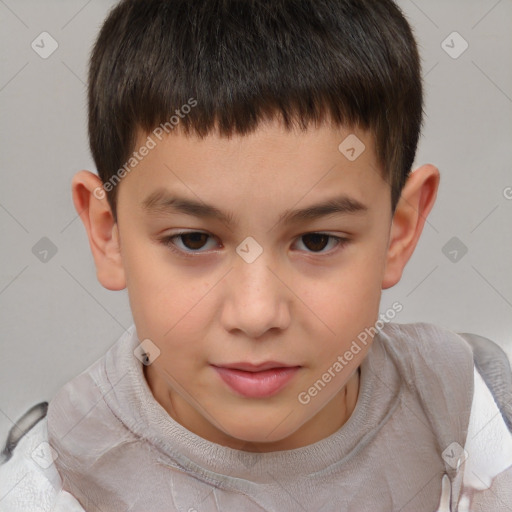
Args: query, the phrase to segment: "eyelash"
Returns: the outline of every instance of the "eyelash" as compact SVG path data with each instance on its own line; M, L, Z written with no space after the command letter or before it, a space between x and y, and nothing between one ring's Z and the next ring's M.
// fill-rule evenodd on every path
M183 235L198 234L203 234L212 237L214 236L209 233L200 231L182 231L161 238L160 241L164 246L173 252L186 257L194 257L203 253L199 250L194 251L192 250L187 250L187 251L177 248L172 240ZM339 250L349 243L349 239L347 238L332 235L322 232L310 232L300 235L298 238L309 235L325 235L336 241L336 246L328 252L320 252L308 251L309 254L316 255L330 254Z

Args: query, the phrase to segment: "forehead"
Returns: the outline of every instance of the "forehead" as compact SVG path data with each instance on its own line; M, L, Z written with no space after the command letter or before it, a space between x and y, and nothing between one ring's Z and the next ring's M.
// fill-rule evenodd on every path
M329 199L347 213L365 210L384 194L388 198L389 189L375 154L373 139L370 133L358 129L340 128L325 124L305 130L288 130L278 121L262 124L252 133L245 135L222 136L214 132L202 138L195 135L186 135L179 130L168 133L138 131L134 152L139 154L139 158L131 160L134 165L124 179L125 183L118 193L127 197L131 204L145 213L155 212L163 205L189 198L197 213L200 202L208 206L210 215L232 223L236 220L234 212L256 207L263 216L270 212L268 207L282 219L293 217L291 206L306 206L322 199ZM302 214L295 215L295 219L305 218L310 214L303 209ZM206 213L208 208L203 208L201 213Z

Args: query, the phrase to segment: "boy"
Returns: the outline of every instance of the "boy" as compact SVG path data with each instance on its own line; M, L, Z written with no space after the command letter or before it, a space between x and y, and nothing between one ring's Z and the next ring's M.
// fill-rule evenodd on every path
M83 170L73 178L73 199L87 232L100 283L109 290L127 289L135 323L105 355L61 389L55 398L28 411L8 440L0 473L0 510L89 511L447 511L512 509L512 446L510 404L510 365L500 349L483 338L460 335L428 323L402 324L390 322L402 308L399 302L379 316L381 290L395 286L417 243L438 191L439 171L430 164L411 172L422 120L422 92L419 57L413 35L400 10L389 0L221 0L128 0L120 3L106 19L92 53L89 78L89 137L99 176Z

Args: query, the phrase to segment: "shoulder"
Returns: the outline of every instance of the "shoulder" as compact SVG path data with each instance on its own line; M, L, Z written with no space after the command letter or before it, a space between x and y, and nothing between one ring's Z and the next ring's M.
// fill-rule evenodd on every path
M435 391L441 395L445 395L447 389L451 389L451 394L455 400L461 399L460 394L467 395L467 401L471 398L473 376L474 360L472 348L462 336L446 328L431 323L410 323L406 324L390 322L382 327L377 337L387 353L394 362L403 381L423 395L428 391L429 397L436 397ZM434 386L435 390L430 387L426 391L425 386Z
M462 446L452 443L443 452L444 461L456 470L458 483L453 488L458 504L457 510L501 510L504 503L512 503L512 374L510 358L495 342L478 335L460 332L459 336L463 338L471 348L474 359L470 413L467 424L465 440ZM440 507L439 511L449 509Z
M510 358L498 344L482 336L470 333L458 333L437 325L428 323L414 323L406 324L390 323L383 328L381 337L386 348L393 355L402 375L408 380L416 381L419 377L440 379L444 385L450 384L449 388L452 394L458 388L465 388L473 400L471 408L481 407L483 400L476 400L484 388L491 398L508 431L512 431L512 374Z
M475 378L475 381L483 381L490 392L494 401L497 406L504 421L509 430L512 431L512 373L509 355L505 353L503 349L495 343L489 339L475 334L467 333L461 333L460 336L464 338L471 347L473 352L474 362L479 378Z
M432 348L443 353L455 351L459 352L462 351L467 354L472 354L471 348L467 341L460 334L442 326L431 323L422 322L408 323L403 323L387 322L382 328L380 332L388 338L387 343L397 347L404 348L411 351L419 351L431 354L431 357L435 357L437 353L432 353Z
M33 407L20 419L10 432L3 453L4 462L0 464L0 512L20 512L29 510L33 512L85 512L74 497L62 489L62 482L53 461L56 456L55 452L48 443L47 426L47 419L45 414L27 426L27 417L33 414Z

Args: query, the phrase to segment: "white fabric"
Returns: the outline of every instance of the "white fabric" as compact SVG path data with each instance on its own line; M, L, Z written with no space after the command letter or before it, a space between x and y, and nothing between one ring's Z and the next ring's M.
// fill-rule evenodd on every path
M489 389L475 367L474 372L474 391L466 444L464 447L466 459L461 468L464 472L463 481L463 490L456 512L471 512L471 502L475 495L477 500L479 492L488 490L497 476L512 467L512 434L508 429ZM450 512L451 488L447 474L443 478L443 490L439 506L436 512ZM512 474L509 484L512 488Z
M23 436L14 450L12 457L4 464L0 466L0 512L85 512L76 499L70 494L62 489L62 481L53 463L46 468L37 463L32 456L43 444L48 442L47 421L46 416Z
M479 490L484 490L490 487L494 478L501 473L512 467L512 434L508 429L489 389L475 368L475 388L466 445L467 457L464 467L464 474L463 485L468 488Z

